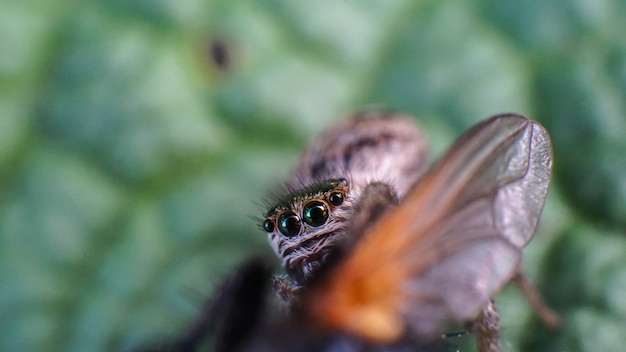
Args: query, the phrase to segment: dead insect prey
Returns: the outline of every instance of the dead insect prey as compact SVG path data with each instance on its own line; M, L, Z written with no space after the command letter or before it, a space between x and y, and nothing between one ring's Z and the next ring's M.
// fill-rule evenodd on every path
M534 234L546 197L552 169L552 151L549 137L543 126L520 115L508 114L494 116L475 125L458 138L438 162L429 165L425 139L411 118L380 110L367 110L330 127L309 145L288 184L291 191L274 202L264 216L263 226L271 245L286 269L289 277L276 277L273 282L278 295L293 315L324 329L343 333L381 344L391 344L408 336L418 339L439 336L447 323L473 321L480 350L492 352L500 350L497 313L490 300L511 280L518 282L535 310L551 325L559 325L558 317L549 310L520 271L521 250Z

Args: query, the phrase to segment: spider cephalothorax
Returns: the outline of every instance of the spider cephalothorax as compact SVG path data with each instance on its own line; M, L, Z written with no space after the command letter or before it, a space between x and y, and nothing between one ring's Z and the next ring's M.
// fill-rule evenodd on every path
M394 197L401 198L415 181L424 173L428 164L426 142L415 122L406 116L381 109L367 109L335 124L312 141L301 156L299 164L288 181L287 186L291 191L269 207L269 211L264 215L263 228L268 235L270 243L295 285L290 285L284 276L277 278L276 287L279 295L288 303L298 295L290 294L306 284L316 275L332 253L348 240L345 235L347 227L354 227L350 220L366 188L373 184L386 184Z

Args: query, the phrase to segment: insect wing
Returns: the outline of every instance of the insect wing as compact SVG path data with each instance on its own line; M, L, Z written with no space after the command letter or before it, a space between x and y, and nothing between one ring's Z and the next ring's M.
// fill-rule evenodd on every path
M476 125L461 136L438 163L413 188L401 204L382 218L369 229L351 253L310 292L309 313L324 325L380 341L391 341L399 337L408 329L415 335L430 335L439 333L443 323L475 318L481 307L507 283L519 265L520 251L533 234L545 201L551 170L551 144L546 131L538 124L520 115L509 114L495 116Z

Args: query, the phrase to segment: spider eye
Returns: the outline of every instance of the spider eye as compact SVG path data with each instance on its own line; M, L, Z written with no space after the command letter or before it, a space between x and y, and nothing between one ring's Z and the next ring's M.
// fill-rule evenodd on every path
M293 237L299 234L301 226L300 219L294 214L290 212L286 212L281 214L278 220L278 228L282 234L288 237Z
M330 194L328 199L330 203L334 205L334 206L338 206L342 204L344 201L344 197L342 193L338 192L334 192Z
M305 205L303 212L303 218L306 223L312 226L317 227L323 225L327 220L329 216L327 206L323 203L319 201L312 201Z
M269 219L265 219L262 225L263 229L268 233L272 233L275 229L275 225L273 221Z

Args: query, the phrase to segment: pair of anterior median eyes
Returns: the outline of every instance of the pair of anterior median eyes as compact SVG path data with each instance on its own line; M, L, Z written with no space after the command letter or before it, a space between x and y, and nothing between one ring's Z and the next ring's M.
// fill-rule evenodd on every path
M265 219L262 226L266 232L271 233L278 227L279 232L286 237L293 237L299 234L302 227L302 221L313 227L318 227L323 225L328 221L330 210L329 204L336 207L341 205L344 201L344 193L337 191L333 191L327 195L325 201L319 200L311 200L303 206L301 217L289 210L283 212L275 219L269 218Z

